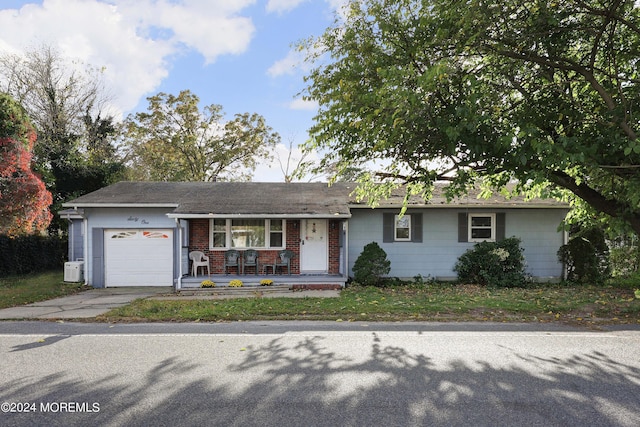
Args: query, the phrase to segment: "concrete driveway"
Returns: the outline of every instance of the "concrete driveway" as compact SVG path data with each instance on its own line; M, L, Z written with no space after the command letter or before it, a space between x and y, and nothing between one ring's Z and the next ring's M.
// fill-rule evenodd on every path
M117 307L123 306L136 299L172 293L173 287L128 287L126 288L111 288L87 290L77 294L12 308L0 309L0 320L19 319L74 319L95 317Z

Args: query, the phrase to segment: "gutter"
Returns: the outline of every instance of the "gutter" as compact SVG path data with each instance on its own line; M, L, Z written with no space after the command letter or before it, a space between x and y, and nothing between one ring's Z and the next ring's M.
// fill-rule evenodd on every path
M321 214L282 214L278 213L266 214L241 214L219 213L209 213L205 214L201 213L168 213L166 217L176 219L202 219L206 218L211 219L227 219L231 218L254 219L271 219L275 218L280 219L347 219L352 217L350 213Z
M62 206L65 207L77 209L80 208L177 208L180 204L156 203L82 203L78 204L70 203L63 203Z
M570 205L564 205L524 204L511 205L505 204L489 204L485 205L475 204L441 204L437 205L422 204L418 205L407 205L406 209L486 209L559 209L570 210ZM367 205L357 204L351 204L347 206L351 209L401 209L405 206L400 204L398 205L379 205L373 208Z

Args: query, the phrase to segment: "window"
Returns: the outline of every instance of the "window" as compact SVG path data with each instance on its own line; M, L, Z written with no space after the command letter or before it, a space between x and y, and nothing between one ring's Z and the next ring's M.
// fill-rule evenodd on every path
M265 247L265 220L249 219L235 219L231 221L231 247L237 248L256 247Z
M401 218L399 215L395 215L394 220L395 227L394 228L394 240L399 241L411 241L411 215L403 215Z
M469 214L468 218L468 241L472 242L487 241L496 241L495 225L496 223L495 218L495 214Z
M270 225L269 228L270 232L269 237L269 247L284 247L283 243L284 241L283 233L284 229L283 224L283 220L269 220Z
M212 219L210 230L211 228L210 246L213 248L284 248L284 220L246 219Z
M400 215L392 212L383 212L382 216L383 224L382 235L384 243L392 243L396 242L404 244L406 242L419 243L423 241L422 222L422 218L423 214L419 211L415 210L411 210L400 218Z
M224 248L227 246L226 241L227 231L226 220L222 219L215 219L211 222L213 223L211 227L212 231L212 242L211 246L217 248Z

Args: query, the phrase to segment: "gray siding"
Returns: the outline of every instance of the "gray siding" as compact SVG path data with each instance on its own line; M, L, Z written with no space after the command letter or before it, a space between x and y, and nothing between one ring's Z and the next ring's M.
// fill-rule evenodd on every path
M406 213L422 213L422 242L383 242L383 215L394 210L380 209L352 209L352 217L349 221L349 271L352 276L353 264L367 244L374 240L385 250L391 262L391 271L389 275L393 277L410 278L420 274L424 277L455 278L453 267L459 256L475 244L471 242L459 242L459 212L505 213L504 232L506 237L515 236L521 238L528 273L537 278L559 278L562 274L562 266L557 260L556 252L563 243L563 233L557 230L566 213L564 209L529 209L497 210L485 209L479 210L437 209L410 210Z
M69 223L68 236L69 234L68 257L68 261L76 261L84 257L84 244L83 223L83 219L72 219Z
M174 239L178 238L175 220L171 219L165 216L174 209L168 208L84 208L88 228L87 256L85 260L85 277L89 285L96 287L104 287L104 249L103 234L105 229L152 229L157 228L174 229ZM178 263L178 257L174 256L172 260L159 260L159 262L170 262L174 264L174 279L177 279ZM180 242L175 240L174 245L175 251L179 251ZM173 282L164 285L173 285Z

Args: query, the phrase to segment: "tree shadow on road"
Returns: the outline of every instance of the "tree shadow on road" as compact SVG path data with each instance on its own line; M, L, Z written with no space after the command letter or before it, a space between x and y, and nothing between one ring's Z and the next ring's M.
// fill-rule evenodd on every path
M144 373L140 380L121 387L112 374L101 375L99 365L90 376L82 376L75 372L64 372L42 378L31 378L2 384L0 401L28 400L42 402L100 402L100 413L0 414L1 425L118 425L311 426L527 425L532 426L640 425L640 368L619 363L605 354L592 352L564 357L545 358L514 352L513 358L499 366L481 361L471 364L460 359L451 359L444 363L429 355L385 343L385 338L374 334L366 348L353 347L347 354L329 350L324 337L301 337L296 341L280 338L244 349L237 361L222 365L214 357L209 361L192 361L187 353L165 358L153 366L136 366L133 358L130 369ZM222 380L219 373L223 371L234 380ZM127 366L121 375L127 375Z

